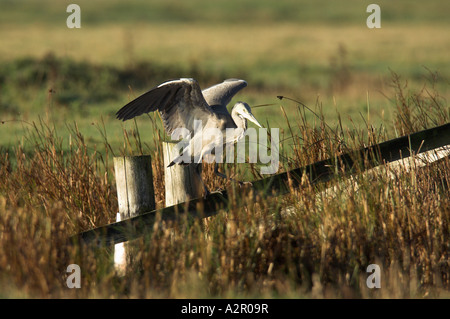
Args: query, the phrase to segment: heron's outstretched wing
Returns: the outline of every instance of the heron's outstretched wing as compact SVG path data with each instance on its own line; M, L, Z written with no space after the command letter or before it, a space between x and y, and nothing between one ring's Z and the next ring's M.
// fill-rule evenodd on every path
M226 107L236 93L242 89L247 86L247 82L243 80L239 79L228 79L223 82L210 87L202 91L204 97L206 101L216 113L223 114L229 114Z
M191 133L194 129L194 120L201 120L205 122L215 115L203 96L199 85L197 81L193 79L182 78L180 79L165 82L137 98L123 107L116 113L116 117L124 121L133 118L142 114L157 110L160 112L166 132L169 136L177 128L187 128Z

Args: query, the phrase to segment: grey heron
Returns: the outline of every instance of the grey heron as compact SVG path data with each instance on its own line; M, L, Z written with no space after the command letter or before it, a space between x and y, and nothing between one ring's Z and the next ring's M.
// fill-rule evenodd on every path
M183 153L190 148L194 162L199 163L205 155L211 156L215 163L214 173L220 177L228 178L218 171L218 164L214 155L214 151L217 146L223 147L234 144L244 136L247 129L247 119L260 127L262 127L253 115L248 104L244 102L237 102L229 113L226 106L237 92L247 86L247 82L239 79L228 79L221 83L212 86L202 91L197 81L191 78L181 78L174 80L167 81L155 87L127 104L116 113L117 118L124 121L146 113L158 110L161 116L166 133L170 135L180 128L187 129L191 136L190 140L184 149ZM182 155L178 155L169 165L179 164L183 165L190 163L182 160ZM217 129L222 133L220 137L204 134L209 129ZM197 139L201 139L201 147L196 150L193 144ZM202 126L197 136L198 129L198 122ZM203 183L206 193L210 192Z

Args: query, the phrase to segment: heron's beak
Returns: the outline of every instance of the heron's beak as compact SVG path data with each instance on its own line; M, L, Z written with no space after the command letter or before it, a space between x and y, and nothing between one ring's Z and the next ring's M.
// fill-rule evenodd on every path
M261 124L259 123L253 115L254 114L249 113L247 117L247 119L255 124L261 128L262 128Z

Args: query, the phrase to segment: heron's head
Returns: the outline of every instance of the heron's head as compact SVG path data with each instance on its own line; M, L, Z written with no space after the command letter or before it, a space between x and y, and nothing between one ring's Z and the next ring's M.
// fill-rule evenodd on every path
M234 106L232 112L234 112L239 116L244 119L246 119L256 124L257 126L262 127L261 125L256 119L252 113L251 110L250 106L247 103L243 102L237 102Z

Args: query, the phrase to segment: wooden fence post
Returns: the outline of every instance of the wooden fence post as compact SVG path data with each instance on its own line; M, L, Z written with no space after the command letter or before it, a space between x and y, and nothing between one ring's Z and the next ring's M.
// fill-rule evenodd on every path
M117 274L121 275L121 276L125 275L126 271L127 263L127 259L126 242L121 242L123 243L115 244L114 247L114 266ZM116 222L118 222L122 221L120 213L117 213L116 218Z
M162 144L164 158L165 176L165 206L170 206L196 198L201 197L202 195L202 183L201 178L196 171L196 165L192 164L184 166L182 165L174 165L170 167L167 167L170 163L178 154L174 154L176 143L164 142ZM198 171L201 173L201 163Z
M121 157L114 157L114 165L118 199L119 213L117 217L117 221L121 221L152 211L156 208L155 201L151 161L151 156L137 156L127 157L123 156ZM114 261L116 270L121 274L125 273L127 261L127 251L130 247L115 245Z
M130 218L155 209L155 202L151 162L151 156L145 156L119 157L114 157L114 162L119 208L122 220Z

